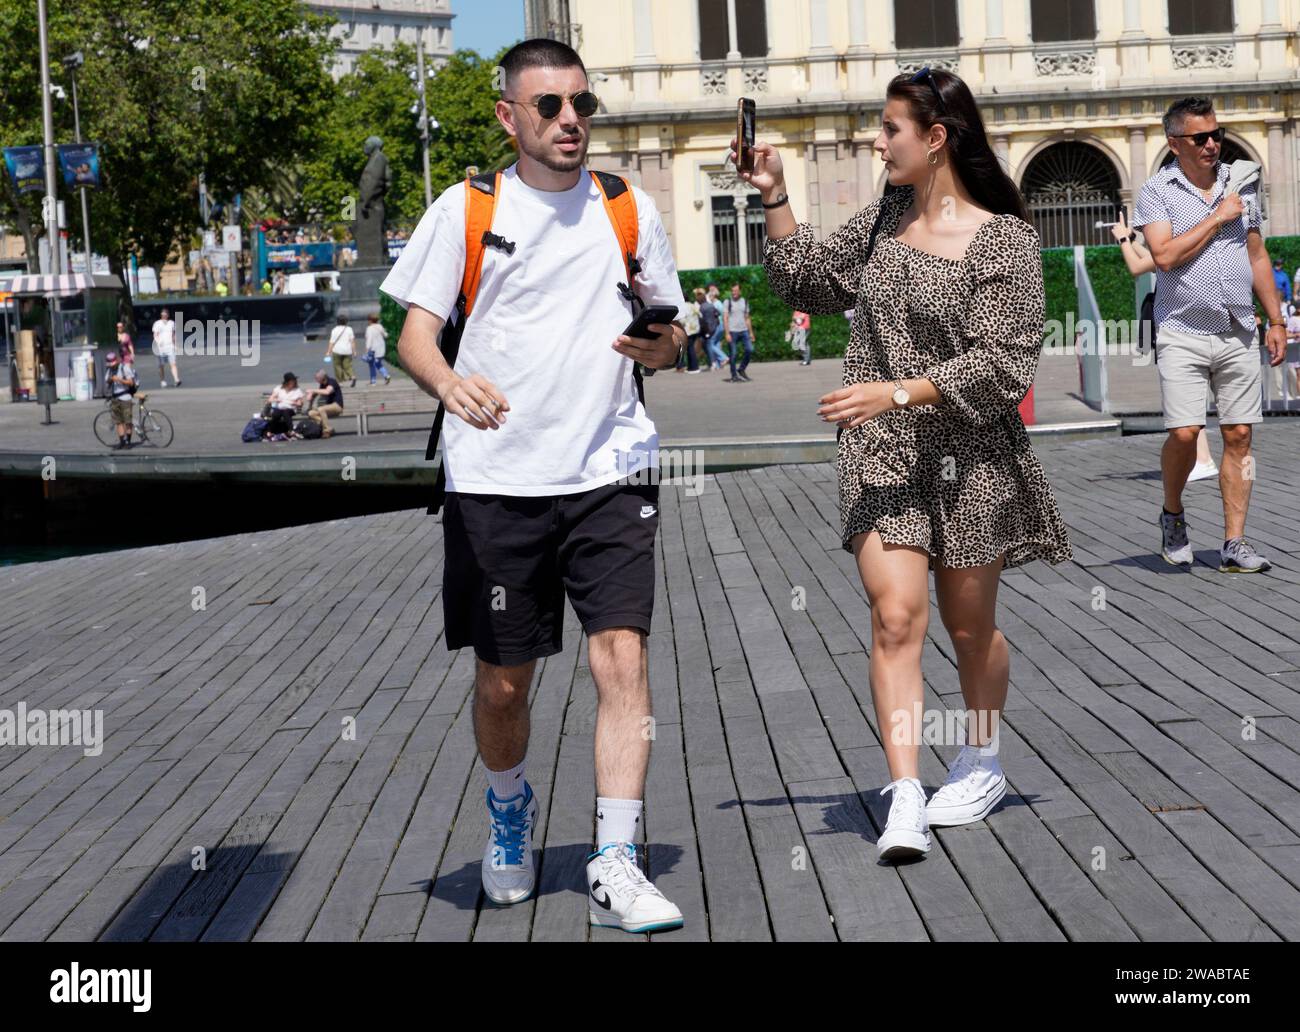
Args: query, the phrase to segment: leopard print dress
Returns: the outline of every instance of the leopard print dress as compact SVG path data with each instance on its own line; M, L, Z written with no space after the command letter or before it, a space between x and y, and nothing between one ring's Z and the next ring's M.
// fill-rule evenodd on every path
M1045 303L1038 236L1031 226L1012 215L996 215L977 230L963 259L948 259L918 250L892 237L913 195L909 186L872 203L819 245L809 224L800 224L794 234L766 242L764 264L772 289L792 308L818 315L855 311L844 361L843 384L926 377L938 387L943 402L889 410L841 434L837 458L843 547L850 552L853 535L877 529L883 541L926 549L930 567L974 567L1002 559L1002 569L1039 559L1055 564L1073 557L1065 525L1016 407L1033 382L1040 354ZM871 226L884 209L871 261L864 267Z

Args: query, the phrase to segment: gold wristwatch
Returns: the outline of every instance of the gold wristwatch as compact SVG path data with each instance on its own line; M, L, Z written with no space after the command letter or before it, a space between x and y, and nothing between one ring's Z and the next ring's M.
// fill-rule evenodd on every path
M891 396L894 403L898 408L905 408L910 400L910 394L902 385L900 381L896 380L893 383L895 389Z

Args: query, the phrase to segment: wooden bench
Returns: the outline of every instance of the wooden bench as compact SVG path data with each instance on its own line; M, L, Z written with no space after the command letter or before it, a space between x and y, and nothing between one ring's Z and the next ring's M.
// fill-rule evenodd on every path
M380 391L367 393L359 396L359 392L353 392L346 396L349 402L356 399L361 434L368 435L370 431L370 421L373 416L380 416L419 413L426 413L431 416L437 411L438 401L419 390L390 391L385 389Z

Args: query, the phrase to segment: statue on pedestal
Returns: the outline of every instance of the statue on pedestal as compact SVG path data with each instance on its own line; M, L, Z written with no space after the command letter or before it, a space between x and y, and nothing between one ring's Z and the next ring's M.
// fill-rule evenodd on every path
M356 265L361 268L388 265L385 219L385 195L391 186L392 176L388 161L382 149L382 140L376 136L370 136L365 140L364 149L368 158L359 181L358 216L353 228L357 247Z

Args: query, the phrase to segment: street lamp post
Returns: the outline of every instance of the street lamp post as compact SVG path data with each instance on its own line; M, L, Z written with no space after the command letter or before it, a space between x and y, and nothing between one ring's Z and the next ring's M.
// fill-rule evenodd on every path
M42 93L43 138L45 161L45 181L46 193L43 199L43 217L49 249L50 273L60 274L59 233L57 215L56 160L53 130L51 88L49 68L48 34L46 0L38 0L39 52Z
M79 117L79 110L76 75L76 69L82 66L84 59L80 50L63 59L64 66L68 68L71 80L72 98L74 113L74 127L75 143L82 143ZM83 224L83 234L86 259L86 272L88 276L93 274L87 186L83 185L79 189Z
M426 97L426 88L424 61L424 34L425 28L423 24L418 28L417 43L417 86L420 133L423 167L423 172L426 208L432 205L433 201L432 195L429 150L429 120Z

